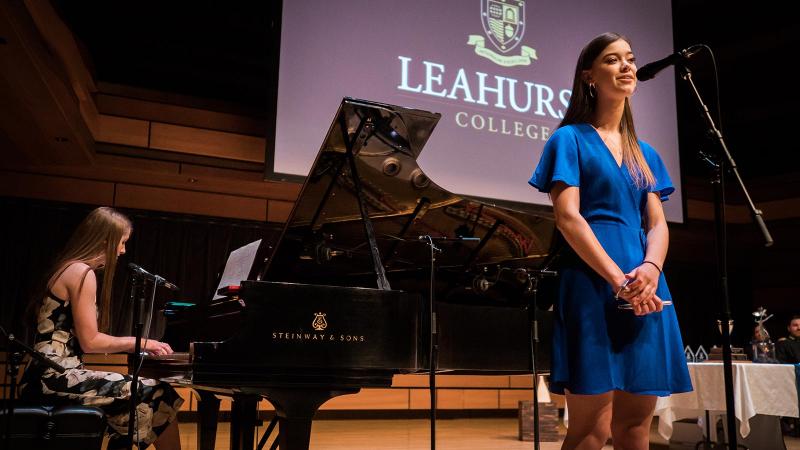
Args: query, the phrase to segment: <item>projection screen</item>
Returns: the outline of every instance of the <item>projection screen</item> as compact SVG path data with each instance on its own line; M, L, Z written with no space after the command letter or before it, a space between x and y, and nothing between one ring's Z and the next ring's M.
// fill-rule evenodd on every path
M306 176L342 97L353 97L442 113L442 118L418 161L431 180L453 193L535 204L549 204L549 198L527 185L544 144L559 123L569 101L575 65L581 48L592 38L606 31L615 31L630 38L639 66L673 53L670 0L634 2L620 0L571 2L511 0L409 0L401 2L384 0L307 0L283 2L276 130L274 149L268 149L267 178L280 179L287 175ZM639 83L632 102L638 137L658 149L678 190L664 206L668 220L681 223L683 213L680 183L674 73L670 67L652 80Z

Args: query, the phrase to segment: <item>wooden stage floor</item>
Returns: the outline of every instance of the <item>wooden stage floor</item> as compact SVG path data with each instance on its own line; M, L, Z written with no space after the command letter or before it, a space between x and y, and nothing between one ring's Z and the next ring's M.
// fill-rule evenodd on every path
M310 449L315 450L424 450L430 447L429 433L430 426L428 421L420 419L374 420L354 420L316 420L313 425ZM487 418L483 419L444 419L437 421L437 450L503 450L534 449L533 443L517 440L517 420L513 418ZM196 450L196 424L188 423L180 426L183 446L183 450ZM229 424L223 421L219 426L216 450L228 450ZM669 448L668 443L657 433L655 423L651 432L651 449L665 450ZM800 438L786 438L787 450L800 450ZM542 442L540 448L544 450L556 450L560 448L560 442ZM259 438L264 429L258 428ZM603 449L612 449L610 445Z

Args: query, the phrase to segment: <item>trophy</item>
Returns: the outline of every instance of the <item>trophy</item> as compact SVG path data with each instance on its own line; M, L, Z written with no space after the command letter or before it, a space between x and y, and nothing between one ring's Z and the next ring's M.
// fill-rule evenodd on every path
M752 361L755 363L776 363L777 361L774 356L775 352L775 346L763 324L773 315L767 315L767 310L760 306L753 314L756 324L751 342L752 354Z

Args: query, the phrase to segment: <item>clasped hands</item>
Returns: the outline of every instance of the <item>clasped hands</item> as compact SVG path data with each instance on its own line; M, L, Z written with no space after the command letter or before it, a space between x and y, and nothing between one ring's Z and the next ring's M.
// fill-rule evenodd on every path
M660 272L651 264L647 264L643 263L625 275L625 281L615 289L615 293L617 297L631 304L635 316L641 316L655 312L659 312L663 310L663 302L656 294L656 290L658 283Z

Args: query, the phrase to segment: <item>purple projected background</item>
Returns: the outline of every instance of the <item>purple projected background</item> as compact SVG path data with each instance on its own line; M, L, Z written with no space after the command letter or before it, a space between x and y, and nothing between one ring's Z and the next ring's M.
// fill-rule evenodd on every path
M382 0L306 0L284 2L274 168L275 173L306 175L342 98L347 96L442 113L442 117L419 158L419 164L434 182L454 193L548 205L550 200L527 184L547 138L556 127L566 107L578 53L590 39L606 31L615 31L630 37L639 66L673 52L670 0L639 2L612 0L601 2L537 2L512 0L489 0L390 1ZM632 101L639 137L657 148L678 190L664 206L668 221L682 221L675 96L673 71L669 68L654 79L639 85ZM499 29L501 38L491 38L483 26L482 11L488 9L505 17L507 34L502 33L503 22L487 23L487 30ZM503 66L492 60L501 59L530 62L526 65ZM537 59L528 59L522 46L533 49ZM504 53L499 47L502 39L513 48ZM512 19L518 12L523 25ZM484 49L474 44L482 38Z

